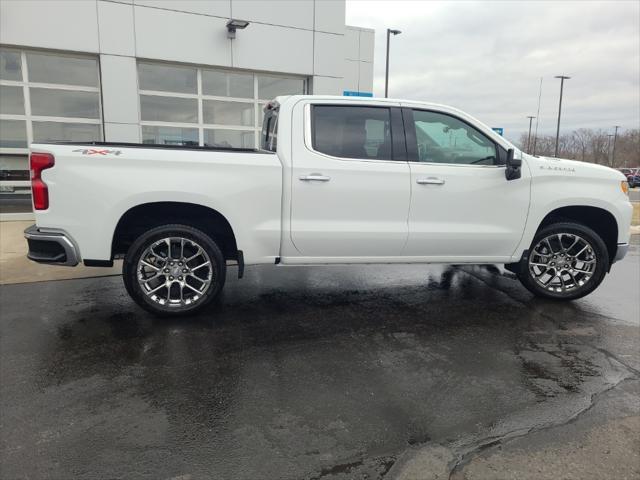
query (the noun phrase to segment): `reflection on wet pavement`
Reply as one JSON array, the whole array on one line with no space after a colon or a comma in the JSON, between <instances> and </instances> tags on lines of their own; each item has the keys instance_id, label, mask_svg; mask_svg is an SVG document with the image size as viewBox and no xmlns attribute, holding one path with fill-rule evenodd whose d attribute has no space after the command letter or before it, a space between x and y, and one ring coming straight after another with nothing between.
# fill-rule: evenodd
<instances>
[{"instance_id":1,"label":"reflection on wet pavement","mask_svg":"<svg viewBox=\"0 0 640 480\"><path fill-rule=\"evenodd\" d=\"M2 383L2 470L5 477L79 477L210 478L381 478L406 450L430 442L455 446L460 456L498 438L566 421L591 405L593 396L640 372L638 345L638 253L636 247L592 296L569 304L533 299L508 272L494 266L371 266L304 268L259 267L247 270L245 279L238 281L231 270L223 299L198 317L181 320L158 320L137 308L127 297L119 277L50 282L2 287L1 375Z\"/></svg>"}]
</instances>

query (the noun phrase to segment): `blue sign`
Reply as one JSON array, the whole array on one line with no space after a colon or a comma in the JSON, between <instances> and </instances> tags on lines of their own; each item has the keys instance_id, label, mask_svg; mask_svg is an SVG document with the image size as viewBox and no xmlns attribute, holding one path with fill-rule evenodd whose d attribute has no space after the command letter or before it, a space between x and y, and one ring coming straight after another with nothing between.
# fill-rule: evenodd
<instances>
[{"instance_id":1,"label":"blue sign","mask_svg":"<svg viewBox=\"0 0 640 480\"><path fill-rule=\"evenodd\" d=\"M373 93L368 92L348 91L344 91L342 96L349 96L368 97L373 97Z\"/></svg>"},{"instance_id":2,"label":"blue sign","mask_svg":"<svg viewBox=\"0 0 640 480\"><path fill-rule=\"evenodd\" d=\"M501 136L503 136L504 130L504 128L502 127L493 127L492 130L497 133Z\"/></svg>"}]
</instances>

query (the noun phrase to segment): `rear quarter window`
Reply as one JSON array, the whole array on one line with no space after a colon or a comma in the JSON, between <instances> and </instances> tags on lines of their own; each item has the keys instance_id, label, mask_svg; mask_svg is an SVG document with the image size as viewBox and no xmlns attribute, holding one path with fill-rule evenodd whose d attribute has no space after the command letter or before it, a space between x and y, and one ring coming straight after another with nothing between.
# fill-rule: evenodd
<instances>
[{"instance_id":1,"label":"rear quarter window","mask_svg":"<svg viewBox=\"0 0 640 480\"><path fill-rule=\"evenodd\" d=\"M270 103L265 106L261 137L261 149L269 151L276 152L277 148L277 132L279 107L276 103Z\"/></svg>"}]
</instances>

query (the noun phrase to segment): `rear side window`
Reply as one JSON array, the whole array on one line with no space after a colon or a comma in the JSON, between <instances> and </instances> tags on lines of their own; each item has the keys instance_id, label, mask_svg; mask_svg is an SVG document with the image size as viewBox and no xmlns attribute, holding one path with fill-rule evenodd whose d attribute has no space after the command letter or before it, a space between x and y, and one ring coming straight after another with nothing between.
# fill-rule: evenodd
<instances>
[{"instance_id":1,"label":"rear side window","mask_svg":"<svg viewBox=\"0 0 640 480\"><path fill-rule=\"evenodd\" d=\"M314 105L312 109L312 141L314 150L331 156L344 158L390 160L392 159L391 128L390 108L374 107Z\"/></svg>"},{"instance_id":2,"label":"rear side window","mask_svg":"<svg viewBox=\"0 0 640 480\"><path fill-rule=\"evenodd\" d=\"M261 149L276 152L277 148L277 130L279 107L276 103L273 102L268 104L264 108L264 116L261 135Z\"/></svg>"}]
</instances>

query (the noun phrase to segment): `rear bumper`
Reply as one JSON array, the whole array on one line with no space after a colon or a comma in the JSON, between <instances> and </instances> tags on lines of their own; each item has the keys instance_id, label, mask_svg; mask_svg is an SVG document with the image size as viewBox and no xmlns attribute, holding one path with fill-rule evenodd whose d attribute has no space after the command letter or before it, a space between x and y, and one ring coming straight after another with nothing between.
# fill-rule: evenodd
<instances>
[{"instance_id":1,"label":"rear bumper","mask_svg":"<svg viewBox=\"0 0 640 480\"><path fill-rule=\"evenodd\" d=\"M628 251L629 247L629 244L618 244L616 254L614 258L612 263L614 263L618 261L623 259L626 255Z\"/></svg>"},{"instance_id":2,"label":"rear bumper","mask_svg":"<svg viewBox=\"0 0 640 480\"><path fill-rule=\"evenodd\" d=\"M76 266L80 260L78 249L75 243L67 233L62 230L56 229L39 229L36 225L32 225L24 231L24 235L28 243L29 248L27 256L30 260L40 263L61 265L66 266Z\"/></svg>"}]
</instances>

